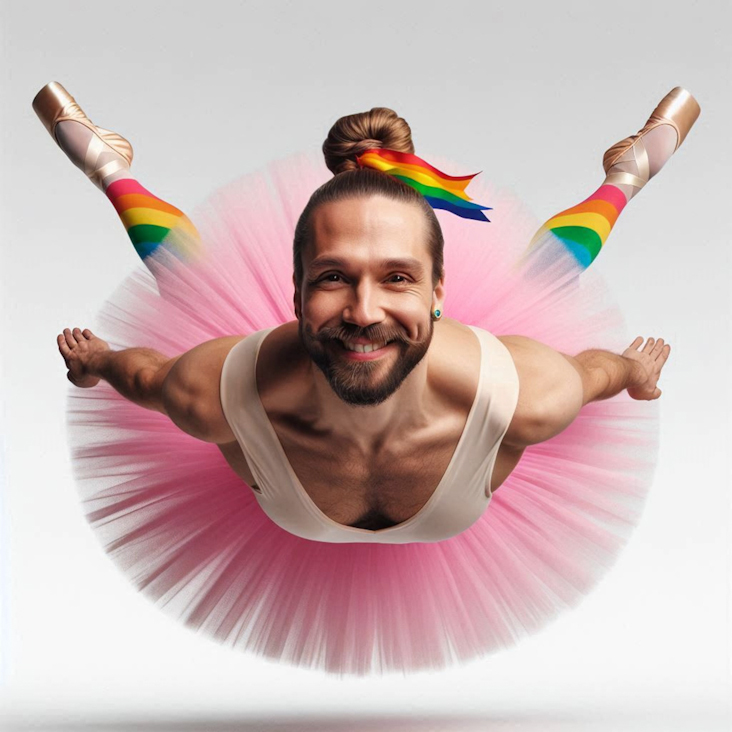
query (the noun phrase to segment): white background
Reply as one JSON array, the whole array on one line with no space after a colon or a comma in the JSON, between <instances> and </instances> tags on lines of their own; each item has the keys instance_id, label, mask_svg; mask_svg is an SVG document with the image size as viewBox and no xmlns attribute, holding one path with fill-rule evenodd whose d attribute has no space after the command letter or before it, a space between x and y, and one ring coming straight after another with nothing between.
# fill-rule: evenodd
<instances>
[{"instance_id":1,"label":"white background","mask_svg":"<svg viewBox=\"0 0 732 732\"><path fill-rule=\"evenodd\" d=\"M1 6L2 150L2 470L0 650L0 724L71 729L337 730L722 730L729 724L729 475L730 253L730 7L728 2L459 2L209 2L6 2ZM143 185L188 211L220 184L292 152L317 149L335 118L375 106L392 106L411 123L418 149L453 159L514 190L542 219L581 200L600 183L602 151L643 124L656 102L675 85L686 86L702 104L702 116L675 159L624 212L596 266L613 286L633 333L665 337L674 350L662 380L660 461L643 521L614 569L582 606L510 651L440 673L343 680L234 653L175 624L133 590L103 553L84 521L72 481L64 428L67 383L54 338L64 326L89 326L106 295L139 263L110 205L59 152L30 109L33 95L51 79L63 82L95 122L130 137L136 154L134 171Z\"/></svg>"}]
</instances>

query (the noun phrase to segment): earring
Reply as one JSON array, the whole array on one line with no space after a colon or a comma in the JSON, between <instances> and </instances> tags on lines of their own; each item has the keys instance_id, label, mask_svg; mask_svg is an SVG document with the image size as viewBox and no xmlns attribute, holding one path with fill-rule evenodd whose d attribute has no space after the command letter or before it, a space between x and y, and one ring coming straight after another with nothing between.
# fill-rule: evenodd
<instances>
[{"instance_id":1,"label":"earring","mask_svg":"<svg viewBox=\"0 0 732 732\"><path fill-rule=\"evenodd\" d=\"M438 309L437 309L435 310L434 310L431 316L433 321L435 321L439 320L442 316L442 311Z\"/></svg>"}]
</instances>

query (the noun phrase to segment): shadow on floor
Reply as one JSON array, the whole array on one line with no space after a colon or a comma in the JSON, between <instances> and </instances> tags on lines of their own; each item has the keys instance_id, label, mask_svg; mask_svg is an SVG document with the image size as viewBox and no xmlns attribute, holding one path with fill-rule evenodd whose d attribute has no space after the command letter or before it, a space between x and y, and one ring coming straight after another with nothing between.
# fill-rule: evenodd
<instances>
[{"instance_id":1,"label":"shadow on floor","mask_svg":"<svg viewBox=\"0 0 732 732\"><path fill-rule=\"evenodd\" d=\"M523 732L557 732L595 729L586 720L561 719L548 716L508 715L504 718L481 715L440 715L424 716L403 714L353 717L346 715L317 716L313 715L270 717L223 717L195 716L158 718L150 717L103 719L79 716L63 718L16 718L1 725L3 732L117 732L362 732L505 732L516 730Z\"/></svg>"},{"instance_id":2,"label":"shadow on floor","mask_svg":"<svg viewBox=\"0 0 732 732\"><path fill-rule=\"evenodd\" d=\"M729 715L717 716L673 714L650 710L613 717L599 709L582 715L563 714L558 711L509 712L489 714L441 714L425 715L400 713L375 715L313 714L247 717L243 716L181 715L104 718L80 713L51 716L26 714L0 718L0 729L4 732L266 732L619 732L729 732Z\"/></svg>"}]
</instances>

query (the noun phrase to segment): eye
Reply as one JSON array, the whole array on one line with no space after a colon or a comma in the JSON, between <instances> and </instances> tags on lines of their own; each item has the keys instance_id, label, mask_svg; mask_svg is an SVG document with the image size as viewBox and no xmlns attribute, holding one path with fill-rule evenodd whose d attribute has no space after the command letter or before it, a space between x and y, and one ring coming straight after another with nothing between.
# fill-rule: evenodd
<instances>
[{"instance_id":1,"label":"eye","mask_svg":"<svg viewBox=\"0 0 732 732\"><path fill-rule=\"evenodd\" d=\"M331 272L320 276L310 280L310 284L314 286L316 285L333 284L340 284L343 280L343 276L340 274Z\"/></svg>"},{"instance_id":2,"label":"eye","mask_svg":"<svg viewBox=\"0 0 732 732\"><path fill-rule=\"evenodd\" d=\"M408 282L406 276L399 274L392 274L388 279L388 281L397 284L403 284Z\"/></svg>"}]
</instances>

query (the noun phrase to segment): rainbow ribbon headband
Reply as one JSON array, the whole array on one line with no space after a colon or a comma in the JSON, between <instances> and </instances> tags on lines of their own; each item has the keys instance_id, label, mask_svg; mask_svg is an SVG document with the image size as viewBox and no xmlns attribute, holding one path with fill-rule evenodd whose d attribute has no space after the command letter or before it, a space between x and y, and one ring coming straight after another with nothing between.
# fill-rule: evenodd
<instances>
[{"instance_id":1,"label":"rainbow ribbon headband","mask_svg":"<svg viewBox=\"0 0 732 732\"><path fill-rule=\"evenodd\" d=\"M465 189L469 183L477 174L465 176L450 176L440 171L415 155L387 149L369 149L356 158L359 165L375 169L393 176L421 193L433 208L446 210L460 217L489 222L489 220L482 212L491 208L474 203L465 193Z\"/></svg>"}]
</instances>

